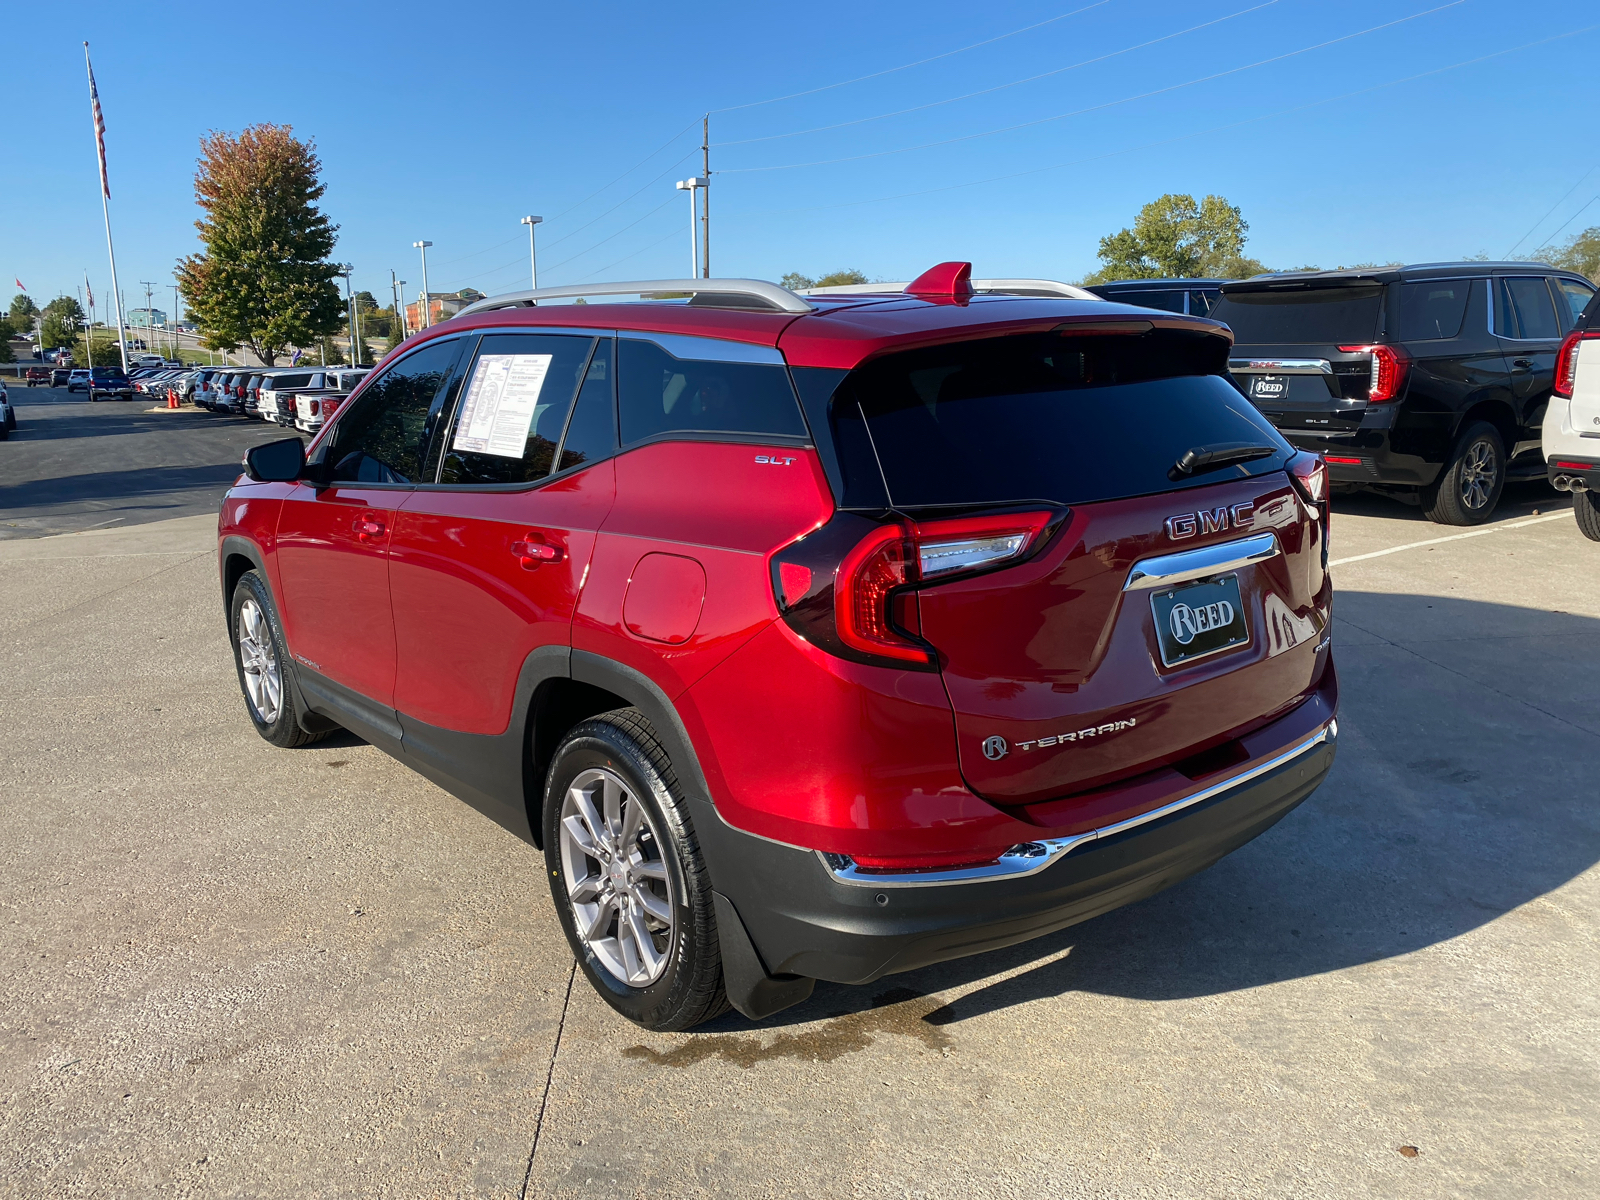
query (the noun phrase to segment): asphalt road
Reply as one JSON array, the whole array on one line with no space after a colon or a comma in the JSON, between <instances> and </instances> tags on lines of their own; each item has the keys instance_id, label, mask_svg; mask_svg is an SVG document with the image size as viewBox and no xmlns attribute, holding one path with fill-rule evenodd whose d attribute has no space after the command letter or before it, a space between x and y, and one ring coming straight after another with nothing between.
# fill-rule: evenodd
<instances>
[{"instance_id":1,"label":"asphalt road","mask_svg":"<svg viewBox=\"0 0 1600 1200\"><path fill-rule=\"evenodd\" d=\"M1155 898L1036 942L854 988L820 985L808 1004L757 1025L732 1015L686 1035L645 1035L576 982L536 854L462 804L353 737L286 752L262 743L245 717L223 629L209 514L0 546L0 1196L1117 1197L1589 1197L1600 1193L1600 787L1600 555L1552 493L1529 490L1484 530L1446 530L1376 498L1340 502L1334 515L1335 652L1343 686L1339 761L1324 788L1255 843Z\"/></svg>"},{"instance_id":2,"label":"asphalt road","mask_svg":"<svg viewBox=\"0 0 1600 1200\"><path fill-rule=\"evenodd\" d=\"M0 447L0 540L37 537L101 527L127 526L201 513L217 513L223 495L238 475L241 455L249 447L284 434L257 420L188 408L150 412L154 402L147 399L88 402L82 393L7 384L19 426Z\"/></svg>"}]
</instances>

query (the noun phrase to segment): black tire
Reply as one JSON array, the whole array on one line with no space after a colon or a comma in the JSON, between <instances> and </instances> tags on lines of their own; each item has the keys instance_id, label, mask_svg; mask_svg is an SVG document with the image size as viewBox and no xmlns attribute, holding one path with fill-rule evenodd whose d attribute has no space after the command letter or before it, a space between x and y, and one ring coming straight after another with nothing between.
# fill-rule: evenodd
<instances>
[{"instance_id":1,"label":"black tire","mask_svg":"<svg viewBox=\"0 0 1600 1200\"><path fill-rule=\"evenodd\" d=\"M552 896L564 930L578 962L593 987L617 1012L644 1028L660 1031L686 1030L728 1010L710 880L672 764L648 722L636 709L619 709L582 722L569 733L554 756L544 791L543 840ZM665 906L674 915L670 929L649 935L662 938L664 964L652 982L632 985L604 961L606 942L620 947L624 941L621 909L595 904L605 931L615 929L617 934L596 939L594 948L579 932L563 844L562 811L576 780L599 773L617 778L630 795L624 800L642 802L643 819L639 824L640 863L659 864L665 877ZM604 879L602 859L575 851L586 872L592 864L595 879Z\"/></svg>"},{"instance_id":2,"label":"black tire","mask_svg":"<svg viewBox=\"0 0 1600 1200\"><path fill-rule=\"evenodd\" d=\"M269 588L258 570L250 570L240 578L229 601L229 632L239 681L249 715L259 734L271 744L284 748L293 748L321 740L331 732L331 728L309 733L302 725L303 714L288 676L289 655ZM256 697L247 678L247 655L256 669L250 672L260 679L262 655L252 654L247 642L256 644L277 669L277 701L275 709ZM253 619L246 614L247 606L253 606L257 617ZM253 627L257 635L251 638L248 631Z\"/></svg>"},{"instance_id":3,"label":"black tire","mask_svg":"<svg viewBox=\"0 0 1600 1200\"><path fill-rule=\"evenodd\" d=\"M1506 459L1503 441L1495 427L1486 422L1475 422L1467 427L1458 438L1453 453L1435 483L1422 492L1422 507L1427 518L1439 524L1466 526L1481 524L1489 519L1498 504L1505 483Z\"/></svg>"},{"instance_id":4,"label":"black tire","mask_svg":"<svg viewBox=\"0 0 1600 1200\"><path fill-rule=\"evenodd\" d=\"M1575 519L1580 532L1591 541L1600 542L1600 498L1596 497L1595 493L1586 491L1573 494Z\"/></svg>"}]
</instances>

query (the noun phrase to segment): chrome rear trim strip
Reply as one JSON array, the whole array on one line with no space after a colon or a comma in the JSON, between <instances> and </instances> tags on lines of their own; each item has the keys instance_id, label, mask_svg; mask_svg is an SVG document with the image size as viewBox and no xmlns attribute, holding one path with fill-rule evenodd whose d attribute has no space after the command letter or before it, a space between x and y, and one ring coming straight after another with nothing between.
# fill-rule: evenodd
<instances>
[{"instance_id":1,"label":"chrome rear trim strip","mask_svg":"<svg viewBox=\"0 0 1600 1200\"><path fill-rule=\"evenodd\" d=\"M1123 591L1168 587L1225 573L1267 560L1281 553L1274 533L1267 532L1246 538L1144 559L1132 565Z\"/></svg>"},{"instance_id":2,"label":"chrome rear trim strip","mask_svg":"<svg viewBox=\"0 0 1600 1200\"><path fill-rule=\"evenodd\" d=\"M1321 359L1229 359L1228 372L1235 374L1300 374L1333 376L1333 369L1329 360Z\"/></svg>"},{"instance_id":3,"label":"chrome rear trim strip","mask_svg":"<svg viewBox=\"0 0 1600 1200\"><path fill-rule=\"evenodd\" d=\"M816 852L826 871L837 883L881 889L940 886L1022 878L1040 873L1086 842L1110 837L1162 819L1214 798L1287 765L1322 744L1336 741L1338 730L1336 718L1300 744L1275 757L1226 780L1168 804L1108 826L1067 837L1029 842L1014 846L993 863L952 870L909 873L883 873L860 870L849 857Z\"/></svg>"}]
</instances>

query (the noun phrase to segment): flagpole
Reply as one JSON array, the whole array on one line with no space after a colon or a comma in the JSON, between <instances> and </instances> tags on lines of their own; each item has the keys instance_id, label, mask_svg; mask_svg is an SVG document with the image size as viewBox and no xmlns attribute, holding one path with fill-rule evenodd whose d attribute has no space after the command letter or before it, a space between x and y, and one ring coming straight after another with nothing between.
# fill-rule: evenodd
<instances>
[{"instance_id":1,"label":"flagpole","mask_svg":"<svg viewBox=\"0 0 1600 1200\"><path fill-rule=\"evenodd\" d=\"M124 374L128 369L126 336L120 290L118 284L109 214L109 196L101 128L103 117L98 110L98 97L92 72L87 40L84 46L94 114L97 151L101 172L102 186L102 203L107 237L113 293L116 308L119 348Z\"/></svg>"}]
</instances>

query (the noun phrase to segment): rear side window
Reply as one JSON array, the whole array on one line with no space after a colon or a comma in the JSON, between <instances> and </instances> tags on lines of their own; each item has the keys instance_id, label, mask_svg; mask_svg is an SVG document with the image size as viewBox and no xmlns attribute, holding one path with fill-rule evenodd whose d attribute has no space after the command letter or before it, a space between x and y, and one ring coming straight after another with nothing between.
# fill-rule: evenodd
<instances>
[{"instance_id":1,"label":"rear side window","mask_svg":"<svg viewBox=\"0 0 1600 1200\"><path fill-rule=\"evenodd\" d=\"M1368 286L1303 288L1268 291L1224 291L1209 316L1230 325L1238 344L1343 344L1372 342L1376 335L1381 308L1382 284Z\"/></svg>"},{"instance_id":2,"label":"rear side window","mask_svg":"<svg viewBox=\"0 0 1600 1200\"><path fill-rule=\"evenodd\" d=\"M558 470L566 470L609 457L617 448L614 384L613 342L607 338L600 341L590 361L560 448Z\"/></svg>"},{"instance_id":3,"label":"rear side window","mask_svg":"<svg viewBox=\"0 0 1600 1200\"><path fill-rule=\"evenodd\" d=\"M309 387L312 376L308 373L299 373L280 376L275 377L268 381L267 385L274 390L282 390Z\"/></svg>"},{"instance_id":4,"label":"rear side window","mask_svg":"<svg viewBox=\"0 0 1600 1200\"><path fill-rule=\"evenodd\" d=\"M484 336L463 387L455 421L448 434L439 481L444 484L467 485L526 484L550 475L572 405L598 339L586 336L505 334Z\"/></svg>"},{"instance_id":5,"label":"rear side window","mask_svg":"<svg viewBox=\"0 0 1600 1200\"><path fill-rule=\"evenodd\" d=\"M1111 294L1110 298L1112 302L1121 303L1176 313L1185 313L1186 292L1182 290L1150 290L1146 291L1125 291Z\"/></svg>"},{"instance_id":6,"label":"rear side window","mask_svg":"<svg viewBox=\"0 0 1600 1200\"><path fill-rule=\"evenodd\" d=\"M775 349L700 338L662 336L657 340L619 340L619 400L622 444L629 445L654 436L673 433L748 434L804 437L806 431L787 371Z\"/></svg>"},{"instance_id":7,"label":"rear side window","mask_svg":"<svg viewBox=\"0 0 1600 1200\"><path fill-rule=\"evenodd\" d=\"M1396 309L1391 328L1392 336L1402 342L1456 338L1460 334L1473 281L1465 279L1410 282L1397 285L1395 301Z\"/></svg>"},{"instance_id":8,"label":"rear side window","mask_svg":"<svg viewBox=\"0 0 1600 1200\"><path fill-rule=\"evenodd\" d=\"M1557 292L1558 300L1558 312L1563 330L1570 330L1595 294L1593 290L1573 280L1557 278L1552 280Z\"/></svg>"},{"instance_id":9,"label":"rear side window","mask_svg":"<svg viewBox=\"0 0 1600 1200\"><path fill-rule=\"evenodd\" d=\"M857 369L842 383L834 405L855 404L864 416L893 506L910 508L1048 501L1073 504L1155 493L1280 470L1293 451L1264 417L1222 376L1228 348L1221 338L1159 330L1142 336L1065 336L1052 333L980 340L889 355ZM1174 484L1167 473L1188 449L1240 442L1271 448L1271 453L1248 463L1195 474Z\"/></svg>"},{"instance_id":10,"label":"rear side window","mask_svg":"<svg viewBox=\"0 0 1600 1200\"><path fill-rule=\"evenodd\" d=\"M1550 291L1542 277L1512 277L1500 279L1502 294L1510 311L1506 314L1497 311L1497 333L1519 340L1552 340L1560 338L1561 333ZM1504 321L1505 314L1510 316L1510 321Z\"/></svg>"}]
</instances>

